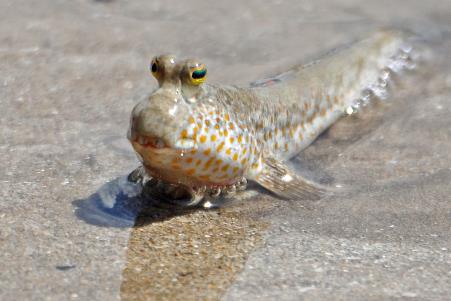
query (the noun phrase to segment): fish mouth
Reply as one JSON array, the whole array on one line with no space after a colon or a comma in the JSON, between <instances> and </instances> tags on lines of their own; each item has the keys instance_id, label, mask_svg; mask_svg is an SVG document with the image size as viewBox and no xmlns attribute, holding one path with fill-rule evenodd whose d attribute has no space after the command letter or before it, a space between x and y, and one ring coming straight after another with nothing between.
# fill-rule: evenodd
<instances>
[{"instance_id":1,"label":"fish mouth","mask_svg":"<svg viewBox=\"0 0 451 301\"><path fill-rule=\"evenodd\" d=\"M132 137L132 142L137 144L144 148L161 149L168 148L168 147L164 140L160 138L142 135L134 134Z\"/></svg>"},{"instance_id":2,"label":"fish mouth","mask_svg":"<svg viewBox=\"0 0 451 301\"><path fill-rule=\"evenodd\" d=\"M180 139L175 142L173 146L170 146L164 139L157 137L135 134L137 133L133 133L131 138L132 144L137 144L141 147L145 149L151 149L155 151L173 150L183 152L191 151L197 149L197 144L195 140L187 138Z\"/></svg>"}]
</instances>

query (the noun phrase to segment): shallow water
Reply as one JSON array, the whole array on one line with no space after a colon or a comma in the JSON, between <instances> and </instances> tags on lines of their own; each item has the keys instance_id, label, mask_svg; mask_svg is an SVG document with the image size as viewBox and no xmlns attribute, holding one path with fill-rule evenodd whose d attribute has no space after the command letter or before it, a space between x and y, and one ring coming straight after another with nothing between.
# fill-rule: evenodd
<instances>
[{"instance_id":1,"label":"shallow water","mask_svg":"<svg viewBox=\"0 0 451 301\"><path fill-rule=\"evenodd\" d=\"M345 300L395 299L442 300L451 294L450 188L451 172L451 121L450 4L445 1L433 2L391 1L358 3L353 1L267 2L263 7L258 1L214 3L163 1L43 1L37 2L0 0L0 71L3 76L0 91L1 130L0 201L0 300L59 300L220 299L230 300L267 299ZM154 207L136 196L137 188L125 182L125 177L138 163L125 138L129 114L133 105L156 86L148 74L147 63L153 54L172 51L187 56L197 56L207 63L210 82L243 84L270 75L388 24L416 31L431 50L430 60L415 71L397 80L386 103L374 105L355 115L342 119L293 161L294 168L311 178L342 191L316 203L281 201L260 193L249 192L221 210L174 210Z\"/></svg>"}]
</instances>

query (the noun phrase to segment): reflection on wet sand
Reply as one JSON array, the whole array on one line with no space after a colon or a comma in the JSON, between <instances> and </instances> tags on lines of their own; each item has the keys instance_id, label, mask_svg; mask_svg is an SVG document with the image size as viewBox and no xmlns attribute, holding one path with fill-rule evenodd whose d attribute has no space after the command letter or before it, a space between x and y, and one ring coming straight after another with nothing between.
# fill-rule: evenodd
<instances>
[{"instance_id":1,"label":"reflection on wet sand","mask_svg":"<svg viewBox=\"0 0 451 301\"><path fill-rule=\"evenodd\" d=\"M127 264L123 272L123 283L121 289L121 300L198 300L204 297L216 299L229 287L236 275L243 267L248 256L262 241L262 233L268 224L261 217L276 207L278 203L266 198L251 200L247 203L242 203L215 210L201 210L193 211L188 215L172 215L170 208L158 213L166 217L164 221L149 208L140 213L130 237L127 255Z\"/></svg>"}]
</instances>

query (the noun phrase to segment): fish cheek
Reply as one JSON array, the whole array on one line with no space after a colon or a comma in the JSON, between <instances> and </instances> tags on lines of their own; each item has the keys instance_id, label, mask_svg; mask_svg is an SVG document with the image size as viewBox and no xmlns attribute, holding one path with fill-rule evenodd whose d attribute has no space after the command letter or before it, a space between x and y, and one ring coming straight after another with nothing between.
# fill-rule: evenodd
<instances>
[{"instance_id":1,"label":"fish cheek","mask_svg":"<svg viewBox=\"0 0 451 301\"><path fill-rule=\"evenodd\" d=\"M197 149L188 154L185 159L185 173L194 178L199 178L201 181L220 185L233 183L240 179L244 173L243 163L246 164L249 160L250 151L247 149L243 151L243 147L247 140L237 123L233 121L227 113L212 109L209 109L204 112L198 112L188 117L188 126L179 134L183 137L192 137L197 142Z\"/></svg>"}]
</instances>

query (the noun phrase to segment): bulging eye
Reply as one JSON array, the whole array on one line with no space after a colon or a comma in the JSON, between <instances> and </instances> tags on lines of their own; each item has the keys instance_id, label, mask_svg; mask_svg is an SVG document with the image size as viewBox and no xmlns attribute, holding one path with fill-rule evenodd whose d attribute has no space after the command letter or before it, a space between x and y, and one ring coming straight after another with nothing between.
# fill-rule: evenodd
<instances>
[{"instance_id":1,"label":"bulging eye","mask_svg":"<svg viewBox=\"0 0 451 301\"><path fill-rule=\"evenodd\" d=\"M206 81L207 70L204 64L199 64L199 65L190 69L190 77L191 83L195 85L199 85Z\"/></svg>"},{"instance_id":2,"label":"bulging eye","mask_svg":"<svg viewBox=\"0 0 451 301\"><path fill-rule=\"evenodd\" d=\"M158 69L157 66L156 62L153 62L151 65L151 72L153 73L157 72Z\"/></svg>"},{"instance_id":3,"label":"bulging eye","mask_svg":"<svg viewBox=\"0 0 451 301\"><path fill-rule=\"evenodd\" d=\"M158 78L160 73L158 61L155 59L153 59L150 65L150 70L152 74L155 78Z\"/></svg>"}]
</instances>

